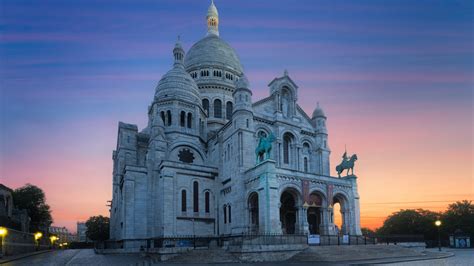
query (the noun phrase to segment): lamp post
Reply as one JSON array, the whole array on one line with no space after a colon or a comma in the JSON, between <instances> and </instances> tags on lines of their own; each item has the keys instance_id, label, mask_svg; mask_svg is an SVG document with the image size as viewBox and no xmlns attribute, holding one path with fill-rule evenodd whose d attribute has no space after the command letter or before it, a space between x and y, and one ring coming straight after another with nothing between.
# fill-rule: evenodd
<instances>
[{"instance_id":1,"label":"lamp post","mask_svg":"<svg viewBox=\"0 0 474 266\"><path fill-rule=\"evenodd\" d=\"M53 235L54 236L50 236L51 246L51 248L54 248L54 243L57 239L58 241L58 237Z\"/></svg>"},{"instance_id":2,"label":"lamp post","mask_svg":"<svg viewBox=\"0 0 474 266\"><path fill-rule=\"evenodd\" d=\"M0 227L0 258L4 257L3 256L3 247L4 237L7 235L8 231L5 227Z\"/></svg>"},{"instance_id":3,"label":"lamp post","mask_svg":"<svg viewBox=\"0 0 474 266\"><path fill-rule=\"evenodd\" d=\"M36 244L36 250L39 250L39 239L44 235L40 232L38 232L34 234L34 236Z\"/></svg>"},{"instance_id":4,"label":"lamp post","mask_svg":"<svg viewBox=\"0 0 474 266\"><path fill-rule=\"evenodd\" d=\"M440 252L441 250L441 246L440 231L440 227L442 223L440 220L436 220L435 223L436 228L437 226L438 234L438 248Z\"/></svg>"}]
</instances>

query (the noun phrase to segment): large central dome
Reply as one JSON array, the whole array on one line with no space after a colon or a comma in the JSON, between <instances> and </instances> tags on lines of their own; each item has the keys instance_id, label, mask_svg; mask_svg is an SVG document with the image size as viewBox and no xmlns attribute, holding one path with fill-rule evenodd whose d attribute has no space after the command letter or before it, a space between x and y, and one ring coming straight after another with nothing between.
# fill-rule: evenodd
<instances>
[{"instance_id":1,"label":"large central dome","mask_svg":"<svg viewBox=\"0 0 474 266\"><path fill-rule=\"evenodd\" d=\"M226 68L229 68L235 71L239 75L243 74L243 70L239 59L234 49L218 36L213 34L210 34L193 45L187 53L185 57L185 67L187 71L192 71L192 70L207 66Z\"/></svg>"}]
</instances>

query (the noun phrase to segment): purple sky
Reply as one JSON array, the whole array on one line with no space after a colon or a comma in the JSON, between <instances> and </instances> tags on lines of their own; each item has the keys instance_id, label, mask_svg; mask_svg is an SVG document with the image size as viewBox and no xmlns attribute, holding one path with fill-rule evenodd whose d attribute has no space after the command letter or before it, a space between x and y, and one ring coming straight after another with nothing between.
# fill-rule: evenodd
<instances>
[{"instance_id":1,"label":"purple sky","mask_svg":"<svg viewBox=\"0 0 474 266\"><path fill-rule=\"evenodd\" d=\"M333 165L338 162L345 144L361 158L359 165L360 187L363 206L363 221L369 226L375 226L371 219L381 220L385 206L372 210L370 204L379 201L430 199L447 201L464 198L474 198L473 169L473 1L243 1L215 0L220 14L220 36L236 49L249 80L256 100L268 95L267 83L287 69L299 88L299 104L310 115L318 100L328 116ZM118 120L137 124L141 129L145 124L147 107L153 98L155 85L172 64L171 50L179 34L186 50L206 34L205 15L210 1L33 1L3 0L0 7L0 182L15 189L29 181L45 189L56 223L72 228L74 222L99 213L107 214L106 200L110 200L112 153L115 143Z\"/></svg>"}]
</instances>

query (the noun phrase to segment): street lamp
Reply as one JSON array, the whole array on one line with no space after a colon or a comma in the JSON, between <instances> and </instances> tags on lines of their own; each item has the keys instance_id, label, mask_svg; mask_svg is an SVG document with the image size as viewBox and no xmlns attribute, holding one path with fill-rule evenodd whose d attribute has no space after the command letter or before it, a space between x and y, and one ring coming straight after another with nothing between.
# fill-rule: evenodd
<instances>
[{"instance_id":1,"label":"street lamp","mask_svg":"<svg viewBox=\"0 0 474 266\"><path fill-rule=\"evenodd\" d=\"M34 234L34 238L36 243L36 250L39 250L39 239L44 235L40 232L38 232Z\"/></svg>"},{"instance_id":2,"label":"street lamp","mask_svg":"<svg viewBox=\"0 0 474 266\"><path fill-rule=\"evenodd\" d=\"M7 228L3 227L0 227L0 258L4 257L3 256L3 240L5 236L6 236L8 232Z\"/></svg>"},{"instance_id":3,"label":"street lamp","mask_svg":"<svg viewBox=\"0 0 474 266\"><path fill-rule=\"evenodd\" d=\"M441 246L440 231L440 227L442 223L440 220L436 220L435 223L436 228L437 226L438 234L438 248L440 252L441 250Z\"/></svg>"},{"instance_id":4,"label":"street lamp","mask_svg":"<svg viewBox=\"0 0 474 266\"><path fill-rule=\"evenodd\" d=\"M52 249L54 246L54 242L59 239L57 238L59 237L52 235L54 236L50 236L51 245Z\"/></svg>"}]
</instances>

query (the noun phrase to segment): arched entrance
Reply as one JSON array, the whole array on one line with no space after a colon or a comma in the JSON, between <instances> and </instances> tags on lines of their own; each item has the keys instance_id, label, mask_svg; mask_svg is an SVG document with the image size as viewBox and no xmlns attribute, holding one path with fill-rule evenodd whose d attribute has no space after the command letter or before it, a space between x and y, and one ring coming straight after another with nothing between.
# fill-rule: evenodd
<instances>
[{"instance_id":1,"label":"arched entrance","mask_svg":"<svg viewBox=\"0 0 474 266\"><path fill-rule=\"evenodd\" d=\"M259 212L258 197L258 193L254 192L249 195L248 201L249 217L250 218L249 225L250 225L249 232L252 233L258 233L259 229Z\"/></svg>"},{"instance_id":2,"label":"arched entrance","mask_svg":"<svg viewBox=\"0 0 474 266\"><path fill-rule=\"evenodd\" d=\"M309 203L308 201L309 206L307 210L307 217L309 233L312 234L320 234L320 227L322 218L321 211L322 201L322 197L318 194L314 192L310 194L309 199Z\"/></svg>"},{"instance_id":3,"label":"arched entrance","mask_svg":"<svg viewBox=\"0 0 474 266\"><path fill-rule=\"evenodd\" d=\"M347 206L347 200L345 196L341 194L336 194L333 199L333 222L336 228L336 233L342 235L349 233L347 229L348 223L346 210Z\"/></svg>"},{"instance_id":4,"label":"arched entrance","mask_svg":"<svg viewBox=\"0 0 474 266\"><path fill-rule=\"evenodd\" d=\"M289 191L284 191L281 196L280 201L281 205L280 210L280 218L282 229L283 234L295 234L296 231L297 217L298 214L296 206L297 199L295 195Z\"/></svg>"}]
</instances>

